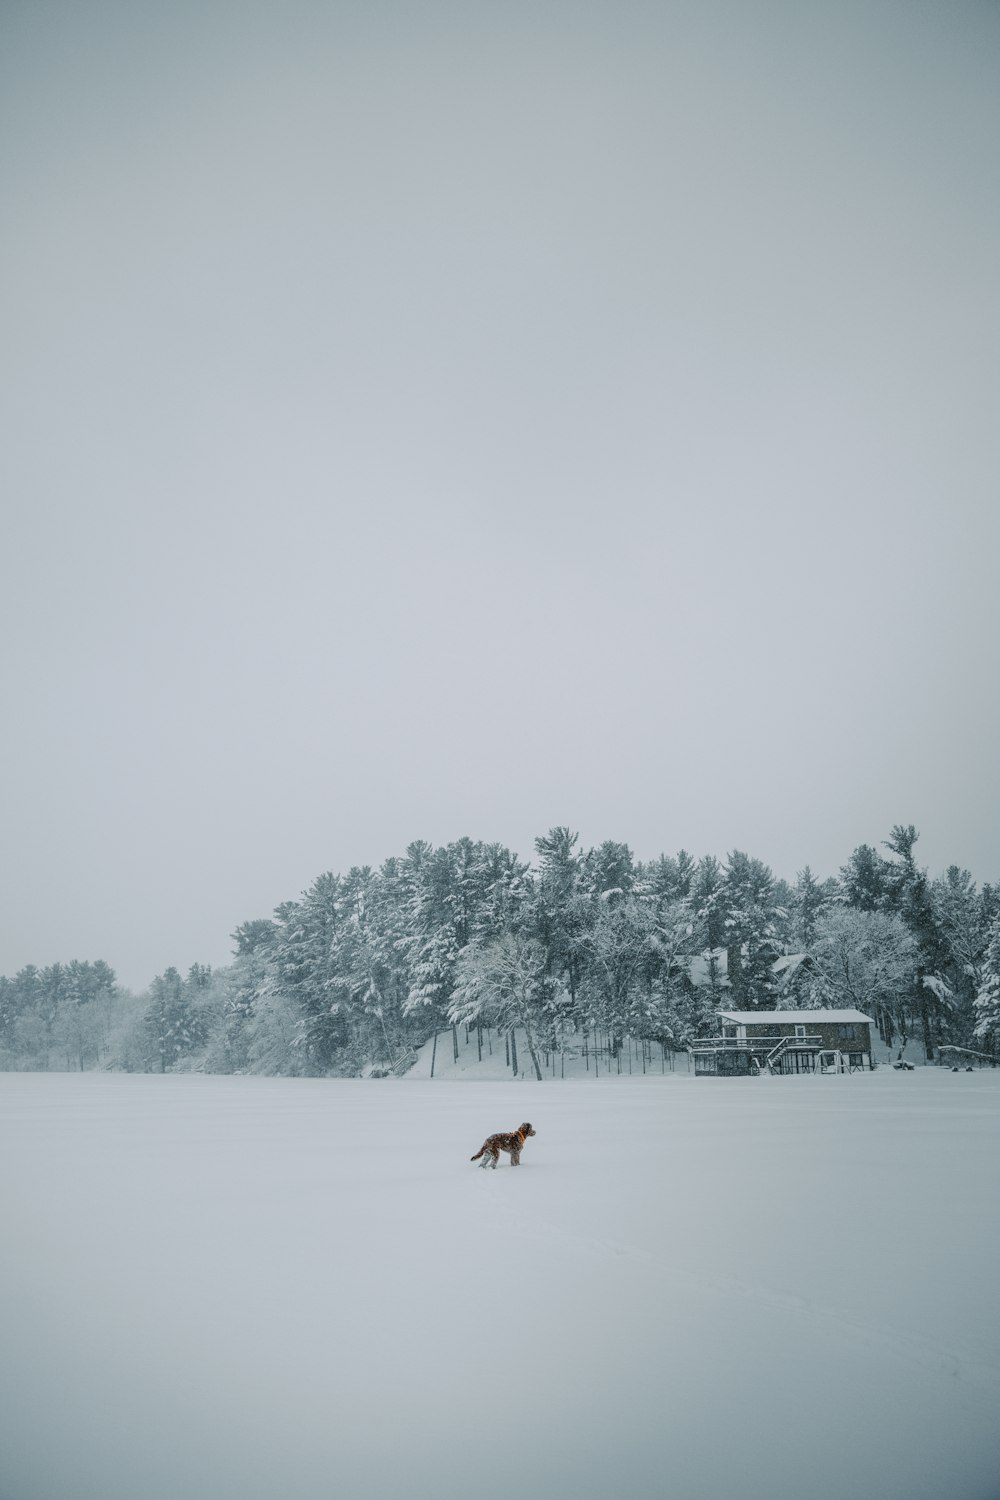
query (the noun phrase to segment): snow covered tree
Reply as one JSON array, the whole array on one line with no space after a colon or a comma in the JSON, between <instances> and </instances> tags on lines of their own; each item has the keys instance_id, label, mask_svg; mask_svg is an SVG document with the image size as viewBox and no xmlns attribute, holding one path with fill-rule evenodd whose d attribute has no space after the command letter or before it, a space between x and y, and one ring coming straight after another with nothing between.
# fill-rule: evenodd
<instances>
[{"instance_id":1,"label":"snow covered tree","mask_svg":"<svg viewBox=\"0 0 1000 1500\"><path fill-rule=\"evenodd\" d=\"M936 1029L938 1043L943 1039L944 1023L952 1011L954 995L946 976L948 961L947 949L935 918L927 871L918 871L905 890L901 913L917 944L918 960L915 976L916 1011L919 1015L926 1060L934 1057L934 1034Z\"/></svg>"},{"instance_id":2,"label":"snow covered tree","mask_svg":"<svg viewBox=\"0 0 1000 1500\"><path fill-rule=\"evenodd\" d=\"M814 939L816 923L821 914L832 905L836 897L836 884L831 881L820 883L815 877L807 864L797 875L792 897L793 931L793 940L800 951L808 951Z\"/></svg>"},{"instance_id":3,"label":"snow covered tree","mask_svg":"<svg viewBox=\"0 0 1000 1500\"><path fill-rule=\"evenodd\" d=\"M920 835L913 825L895 825L884 845L895 858L883 861L884 890L883 909L900 914L915 941L917 952L911 996L912 1011L919 1019L926 1060L932 1060L934 1044L932 1024L936 1022L940 1039L942 1012L949 1010L952 992L943 973L947 963L947 955L935 917L927 873L916 865L914 849Z\"/></svg>"},{"instance_id":4,"label":"snow covered tree","mask_svg":"<svg viewBox=\"0 0 1000 1500\"><path fill-rule=\"evenodd\" d=\"M546 969L549 980L546 1007L552 1046L568 1019L575 1024L581 978L586 965L585 938L592 918L591 901L583 892L581 884L581 857L577 848L578 834L560 825L534 842L541 863L535 888L531 927L546 951Z\"/></svg>"},{"instance_id":5,"label":"snow covered tree","mask_svg":"<svg viewBox=\"0 0 1000 1500\"><path fill-rule=\"evenodd\" d=\"M697 866L691 855L682 849L675 857L664 855L646 865L640 866L638 870L639 881L648 892L658 900L674 900L688 898L691 894L696 874Z\"/></svg>"},{"instance_id":6,"label":"snow covered tree","mask_svg":"<svg viewBox=\"0 0 1000 1500\"><path fill-rule=\"evenodd\" d=\"M887 1046L898 1029L905 1040L918 953L916 944L901 918L895 914L833 907L818 919L810 954L830 1004L839 1008L854 1008L874 1016Z\"/></svg>"},{"instance_id":7,"label":"snow covered tree","mask_svg":"<svg viewBox=\"0 0 1000 1500\"><path fill-rule=\"evenodd\" d=\"M349 1022L350 1036L344 1063L355 1072L366 1062L376 1060L391 1068L406 1046L404 1012L411 977L406 955L406 930L398 900L401 893L398 864L393 860L376 875L369 867L351 869L343 886L343 921L338 933L335 975L331 982L331 993Z\"/></svg>"},{"instance_id":8,"label":"snow covered tree","mask_svg":"<svg viewBox=\"0 0 1000 1500\"><path fill-rule=\"evenodd\" d=\"M953 865L932 883L931 894L935 918L944 952L942 974L953 996L951 1011L951 1040L962 1045L971 1045L977 1018L975 1001L981 985L990 924L989 901L977 892L975 882L969 871Z\"/></svg>"},{"instance_id":9,"label":"snow covered tree","mask_svg":"<svg viewBox=\"0 0 1000 1500\"><path fill-rule=\"evenodd\" d=\"M846 865L841 869L840 878L844 901L850 906L863 911L875 911L881 909L885 901L887 885L885 862L870 845L861 845L855 849Z\"/></svg>"},{"instance_id":10,"label":"snow covered tree","mask_svg":"<svg viewBox=\"0 0 1000 1500\"><path fill-rule=\"evenodd\" d=\"M52 1056L58 1043L58 1022L61 1010L69 997L69 975L66 966L56 962L41 971L37 988L37 1017L40 1024L39 1038L44 1061L42 1065L46 1070L50 1067Z\"/></svg>"},{"instance_id":11,"label":"snow covered tree","mask_svg":"<svg viewBox=\"0 0 1000 1500\"><path fill-rule=\"evenodd\" d=\"M345 917L344 883L342 877L328 872L317 878L299 902L285 902L276 909L274 919L276 930L273 951L274 973L268 996L282 995L296 1004L304 1022L303 1037L308 1072L321 1074L336 1070L350 1037L350 1013L337 986L340 976L339 940Z\"/></svg>"},{"instance_id":12,"label":"snow covered tree","mask_svg":"<svg viewBox=\"0 0 1000 1500\"><path fill-rule=\"evenodd\" d=\"M741 1009L766 1008L773 1000L772 967L781 950L777 929L778 912L774 891L774 876L766 865L739 850L729 855L722 887L721 898L724 910L725 945L727 949L729 982L735 1007Z\"/></svg>"},{"instance_id":13,"label":"snow covered tree","mask_svg":"<svg viewBox=\"0 0 1000 1500\"><path fill-rule=\"evenodd\" d=\"M232 965L214 978L218 1002L209 1031L205 1065L207 1071L223 1073L240 1073L253 1071L250 1050L259 1001L276 987L276 953L278 930L275 922L268 919L255 919L242 924L230 935L234 945Z\"/></svg>"},{"instance_id":14,"label":"snow covered tree","mask_svg":"<svg viewBox=\"0 0 1000 1500\"><path fill-rule=\"evenodd\" d=\"M587 1020L592 1027L602 1026L608 1034L611 1055L617 1058L625 1037L644 1035L643 980L651 957L656 927L656 914L649 905L635 897L619 899L617 887L599 903L596 918L586 940L588 963L583 986L583 996Z\"/></svg>"},{"instance_id":15,"label":"snow covered tree","mask_svg":"<svg viewBox=\"0 0 1000 1500\"><path fill-rule=\"evenodd\" d=\"M468 944L458 959L449 1012L451 1022L469 1024L481 1018L503 1031L512 1032L515 1027L523 1028L536 1078L542 1080L535 1035L545 993L547 958L544 947L538 940L517 932L509 931L492 940Z\"/></svg>"},{"instance_id":16,"label":"snow covered tree","mask_svg":"<svg viewBox=\"0 0 1000 1500\"><path fill-rule=\"evenodd\" d=\"M446 847L435 851L421 840L408 846L404 868L409 892L407 948L411 975L410 989L405 1004L406 1014L412 1014L418 1007L425 1008L435 1034L447 1015L455 980L455 970L459 955L468 940L468 929L456 902L454 857Z\"/></svg>"},{"instance_id":17,"label":"snow covered tree","mask_svg":"<svg viewBox=\"0 0 1000 1500\"><path fill-rule=\"evenodd\" d=\"M247 1028L245 1052L247 1071L259 1074L289 1077L314 1076L318 1070L309 1046L307 1016L291 994L277 986L267 985L257 994L251 1020Z\"/></svg>"},{"instance_id":18,"label":"snow covered tree","mask_svg":"<svg viewBox=\"0 0 1000 1500\"><path fill-rule=\"evenodd\" d=\"M691 960L704 948L704 928L696 919L689 895L655 900L649 903L654 920L647 944L647 989L644 1004L643 1035L657 1039L664 1047L668 1041L682 1043L701 1033L699 1022L708 1021L695 1002L699 998L690 980Z\"/></svg>"},{"instance_id":19,"label":"snow covered tree","mask_svg":"<svg viewBox=\"0 0 1000 1500\"><path fill-rule=\"evenodd\" d=\"M116 984L115 972L103 960L93 963L74 960L66 967L59 1013L53 1027L53 1035L65 1052L67 1067L77 1066L81 1072L88 1066L96 1063L107 1038L111 1010Z\"/></svg>"},{"instance_id":20,"label":"snow covered tree","mask_svg":"<svg viewBox=\"0 0 1000 1500\"><path fill-rule=\"evenodd\" d=\"M468 893L471 898L470 935L480 942L486 942L501 935L531 925L535 895L534 881L529 866L500 843L474 845L474 857L466 877Z\"/></svg>"},{"instance_id":21,"label":"snow covered tree","mask_svg":"<svg viewBox=\"0 0 1000 1500\"><path fill-rule=\"evenodd\" d=\"M44 1041L44 1027L41 1017L42 973L35 965L27 965L10 979L4 979L4 1009L3 1032L11 1067L33 1066L40 1069L48 1066L47 1057L43 1063L40 1056Z\"/></svg>"},{"instance_id":22,"label":"snow covered tree","mask_svg":"<svg viewBox=\"0 0 1000 1500\"><path fill-rule=\"evenodd\" d=\"M633 890L636 874L632 852L627 844L606 840L599 847L588 850L582 861L581 874L583 888L593 896L615 897L627 897Z\"/></svg>"},{"instance_id":23,"label":"snow covered tree","mask_svg":"<svg viewBox=\"0 0 1000 1500\"><path fill-rule=\"evenodd\" d=\"M774 878L772 892L772 900L774 911L774 928L779 950L786 953L790 947L798 946L792 942L795 935L795 893L793 888L784 878Z\"/></svg>"},{"instance_id":24,"label":"snow covered tree","mask_svg":"<svg viewBox=\"0 0 1000 1500\"><path fill-rule=\"evenodd\" d=\"M193 1007L190 993L176 968L171 966L153 980L149 993L149 999L144 1018L144 1027L149 1039L149 1062L153 1069L165 1073L205 1040L202 1019Z\"/></svg>"},{"instance_id":25,"label":"snow covered tree","mask_svg":"<svg viewBox=\"0 0 1000 1500\"><path fill-rule=\"evenodd\" d=\"M422 841L409 845L403 868L410 895L407 904L408 937L405 944L410 967L410 988L405 1004L406 1015L414 1017L423 1011L433 1033L435 1058L438 1030L449 1017L459 956L474 937L477 917L477 892L483 884L482 846L466 838L435 850ZM452 1018L451 1025L454 1056L458 1056L457 1026ZM490 921L483 912L483 928L490 928Z\"/></svg>"},{"instance_id":26,"label":"snow covered tree","mask_svg":"<svg viewBox=\"0 0 1000 1500\"><path fill-rule=\"evenodd\" d=\"M1000 914L994 918L987 935L988 939L975 1000L976 1019L975 1036L987 1043L991 1051L1000 1051Z\"/></svg>"},{"instance_id":27,"label":"snow covered tree","mask_svg":"<svg viewBox=\"0 0 1000 1500\"><path fill-rule=\"evenodd\" d=\"M14 1048L16 1020L19 1013L17 987L14 980L0 975L0 1071L15 1067L15 1052Z\"/></svg>"},{"instance_id":28,"label":"snow covered tree","mask_svg":"<svg viewBox=\"0 0 1000 1500\"><path fill-rule=\"evenodd\" d=\"M724 876L719 861L713 856L706 856L699 861L691 884L691 896L694 913L704 928L705 945L710 951L726 947L726 917L723 895Z\"/></svg>"}]
</instances>

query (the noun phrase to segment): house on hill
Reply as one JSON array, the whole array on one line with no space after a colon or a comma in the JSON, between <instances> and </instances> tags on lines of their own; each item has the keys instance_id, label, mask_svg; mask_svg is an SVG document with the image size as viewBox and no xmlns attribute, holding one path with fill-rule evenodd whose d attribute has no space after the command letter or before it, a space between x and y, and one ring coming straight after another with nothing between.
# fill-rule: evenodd
<instances>
[{"instance_id":1,"label":"house on hill","mask_svg":"<svg viewBox=\"0 0 1000 1500\"><path fill-rule=\"evenodd\" d=\"M873 1069L872 1019L857 1010L719 1011L720 1035L693 1041L690 1045L696 1076L745 1076L763 1073L782 1074L824 1072L853 1072Z\"/></svg>"},{"instance_id":2,"label":"house on hill","mask_svg":"<svg viewBox=\"0 0 1000 1500\"><path fill-rule=\"evenodd\" d=\"M797 952L782 955L771 965L772 987L777 1006L785 1008L801 1008L810 1006L810 993L815 989L817 982L817 972L815 962L808 953Z\"/></svg>"},{"instance_id":3,"label":"house on hill","mask_svg":"<svg viewBox=\"0 0 1000 1500\"><path fill-rule=\"evenodd\" d=\"M783 954L773 961L770 967L770 987L776 1004L791 1008L809 1006L811 993L816 987L817 973L814 961L809 953L796 952ZM730 952L724 946L695 955L687 960L687 972L690 983L696 989L713 987L717 990L732 990L730 975Z\"/></svg>"}]
</instances>

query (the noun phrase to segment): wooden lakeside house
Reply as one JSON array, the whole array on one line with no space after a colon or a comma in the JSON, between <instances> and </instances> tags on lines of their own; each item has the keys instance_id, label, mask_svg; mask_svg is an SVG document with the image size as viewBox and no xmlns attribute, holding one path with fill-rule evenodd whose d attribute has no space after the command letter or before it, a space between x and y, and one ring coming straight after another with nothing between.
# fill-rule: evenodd
<instances>
[{"instance_id":1,"label":"wooden lakeside house","mask_svg":"<svg viewBox=\"0 0 1000 1500\"><path fill-rule=\"evenodd\" d=\"M749 1076L763 1073L778 1074L854 1072L874 1069L871 1018L856 1010L797 1010L781 1011L719 1011L720 1035L691 1042L690 1049L696 1076Z\"/></svg>"}]
</instances>

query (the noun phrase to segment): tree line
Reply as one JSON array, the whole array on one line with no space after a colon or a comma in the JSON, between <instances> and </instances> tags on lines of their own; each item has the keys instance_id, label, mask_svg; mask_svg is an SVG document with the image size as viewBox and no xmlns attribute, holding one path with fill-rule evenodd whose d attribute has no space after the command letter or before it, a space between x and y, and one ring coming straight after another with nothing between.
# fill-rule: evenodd
<instances>
[{"instance_id":1,"label":"tree line","mask_svg":"<svg viewBox=\"0 0 1000 1500\"><path fill-rule=\"evenodd\" d=\"M139 997L123 989L105 961L28 968L0 981L0 1068L253 1072L311 1077L403 1070L421 1043L450 1031L457 1052L458 1028L503 1037L511 1067L541 1076L541 1059L583 1045L614 1061L628 1045L677 1048L718 1030L718 1009L856 1008L872 1016L887 1047L915 1038L929 1060L943 1044L1000 1055L1000 886L977 883L956 865L934 879L916 862L917 829L897 824L879 850L862 844L835 878L818 881L807 866L790 884L745 852L696 859L685 851L644 863L625 844L609 841L585 851L570 828L556 827L537 840L532 865L502 845L462 839L438 848L419 840L380 867L321 874L301 897L237 928L229 967L169 968ZM517 1057L518 1035L529 1055Z\"/></svg>"}]
</instances>

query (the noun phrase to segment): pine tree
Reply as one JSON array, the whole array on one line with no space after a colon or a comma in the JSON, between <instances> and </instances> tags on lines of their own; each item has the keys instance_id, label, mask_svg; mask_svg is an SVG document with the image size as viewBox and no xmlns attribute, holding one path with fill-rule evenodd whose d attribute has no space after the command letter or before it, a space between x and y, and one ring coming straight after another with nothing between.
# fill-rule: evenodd
<instances>
[{"instance_id":1,"label":"pine tree","mask_svg":"<svg viewBox=\"0 0 1000 1500\"><path fill-rule=\"evenodd\" d=\"M704 929L706 947L710 950L722 949L726 944L726 917L723 899L723 874L719 861L713 856L706 856L699 861L693 878L691 894L694 912Z\"/></svg>"},{"instance_id":2,"label":"pine tree","mask_svg":"<svg viewBox=\"0 0 1000 1500\"><path fill-rule=\"evenodd\" d=\"M944 952L942 971L953 997L951 1039L962 1045L969 1045L973 1039L976 1021L975 1000L981 984L990 923L988 904L978 892L970 872L953 865L932 883L931 898Z\"/></svg>"},{"instance_id":3,"label":"pine tree","mask_svg":"<svg viewBox=\"0 0 1000 1500\"><path fill-rule=\"evenodd\" d=\"M273 976L266 992L273 1013L279 1013L278 997L291 1002L302 1023L298 1045L303 1054L302 1071L321 1075L339 1068L351 1036L351 1009L341 985L342 970L340 946L348 910L342 877L328 872L318 877L299 902L285 902L274 913Z\"/></svg>"},{"instance_id":4,"label":"pine tree","mask_svg":"<svg viewBox=\"0 0 1000 1500\"><path fill-rule=\"evenodd\" d=\"M172 966L155 978L150 988L150 997L145 1016L145 1027L150 1039L153 1066L163 1074L204 1040L198 1018L193 1009L190 995L177 969Z\"/></svg>"},{"instance_id":5,"label":"pine tree","mask_svg":"<svg viewBox=\"0 0 1000 1500\"><path fill-rule=\"evenodd\" d=\"M810 868L807 864L797 875L792 902L795 939L803 951L808 951L814 939L817 920L831 904L834 897L834 891L829 883L822 884L815 879Z\"/></svg>"},{"instance_id":6,"label":"pine tree","mask_svg":"<svg viewBox=\"0 0 1000 1500\"><path fill-rule=\"evenodd\" d=\"M976 1018L975 1035L987 1043L991 1051L1000 1051L1000 915L996 915L987 933L988 938L981 975L975 1001Z\"/></svg>"},{"instance_id":7,"label":"pine tree","mask_svg":"<svg viewBox=\"0 0 1000 1500\"><path fill-rule=\"evenodd\" d=\"M636 874L632 852L627 844L610 841L606 841L597 848L588 850L582 861L582 882L584 889L593 895L609 898L624 898L633 892Z\"/></svg>"},{"instance_id":8,"label":"pine tree","mask_svg":"<svg viewBox=\"0 0 1000 1500\"><path fill-rule=\"evenodd\" d=\"M766 865L740 851L733 851L729 856L721 894L725 915L724 921L728 964L728 975L734 1006L740 1009L767 1008L773 998L772 967L780 951L776 922L777 916L773 875Z\"/></svg>"},{"instance_id":9,"label":"pine tree","mask_svg":"<svg viewBox=\"0 0 1000 1500\"><path fill-rule=\"evenodd\" d=\"M850 906L863 911L876 911L884 906L887 890L886 863L871 846L861 845L855 849L848 862L839 872L844 901Z\"/></svg>"},{"instance_id":10,"label":"pine tree","mask_svg":"<svg viewBox=\"0 0 1000 1500\"><path fill-rule=\"evenodd\" d=\"M242 924L230 935L234 946L232 965L220 977L220 1005L211 1032L206 1061L207 1070L225 1073L236 1073L252 1070L253 1035L258 1022L258 1008L267 996L277 990L277 924L270 919L255 919ZM274 1067L273 1072L285 1072L284 1068Z\"/></svg>"},{"instance_id":11,"label":"pine tree","mask_svg":"<svg viewBox=\"0 0 1000 1500\"><path fill-rule=\"evenodd\" d=\"M582 863L577 846L578 834L561 825L534 842L540 861L539 875L535 888L533 920L534 931L546 951L546 972L551 984L550 994L554 997L567 993L569 1004L561 1004L553 998L551 1020L557 1024L568 1014L575 1017L581 980L585 965L585 936L589 926L591 904L581 889Z\"/></svg>"},{"instance_id":12,"label":"pine tree","mask_svg":"<svg viewBox=\"0 0 1000 1500\"><path fill-rule=\"evenodd\" d=\"M459 955L468 941L470 924L467 900L458 898L459 873L467 863L465 843L433 850L421 841L408 847L404 869L409 891L407 910L409 928L406 945L411 977L410 988L405 1004L405 1012L408 1016L423 1008L432 1028L436 1053L437 1032L446 1019L454 988Z\"/></svg>"},{"instance_id":13,"label":"pine tree","mask_svg":"<svg viewBox=\"0 0 1000 1500\"><path fill-rule=\"evenodd\" d=\"M934 1053L932 1018L940 1020L939 1012L949 1007L951 991L942 973L947 961L946 948L937 925L926 871L917 867L914 851L919 835L914 825L895 825L884 845L896 858L883 862L885 894L882 901L885 909L898 913L906 924L917 945L917 960L914 972L912 995L912 1009L919 1016L925 1059L932 1060Z\"/></svg>"}]
</instances>

